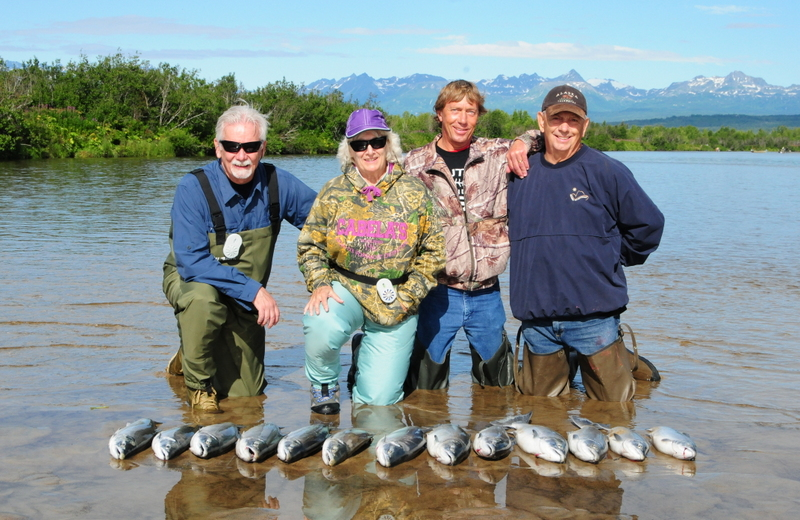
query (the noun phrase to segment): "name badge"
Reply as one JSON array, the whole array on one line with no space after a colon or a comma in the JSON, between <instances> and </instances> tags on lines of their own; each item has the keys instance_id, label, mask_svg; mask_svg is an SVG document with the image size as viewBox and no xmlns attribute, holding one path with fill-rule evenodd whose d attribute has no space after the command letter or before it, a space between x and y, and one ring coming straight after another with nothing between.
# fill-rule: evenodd
<instances>
[{"instance_id":1,"label":"name badge","mask_svg":"<svg viewBox=\"0 0 800 520\"><path fill-rule=\"evenodd\" d=\"M239 234L235 233L228 235L223 246L223 253L224 257L219 260L224 261L234 260L238 258L240 254L243 241Z\"/></svg>"},{"instance_id":2,"label":"name badge","mask_svg":"<svg viewBox=\"0 0 800 520\"><path fill-rule=\"evenodd\" d=\"M376 285L376 289L381 299L384 303L389 304L395 301L397 296L396 292L394 288L389 279L382 278L378 280Z\"/></svg>"}]
</instances>

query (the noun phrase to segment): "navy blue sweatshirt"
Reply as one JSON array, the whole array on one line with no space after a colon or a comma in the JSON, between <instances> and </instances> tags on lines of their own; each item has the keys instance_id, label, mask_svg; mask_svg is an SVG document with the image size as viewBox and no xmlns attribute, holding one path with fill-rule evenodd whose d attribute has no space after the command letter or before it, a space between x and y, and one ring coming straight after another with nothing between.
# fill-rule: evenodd
<instances>
[{"instance_id":1,"label":"navy blue sweatshirt","mask_svg":"<svg viewBox=\"0 0 800 520\"><path fill-rule=\"evenodd\" d=\"M623 311L628 301L626 279L622 267L642 264L658 246L663 232L664 216L635 180L629 169L620 162L584 144L574 155L564 162L551 164L546 161L542 152L529 158L529 175L523 179L512 177L508 187L509 234L511 242L510 273L510 302L513 315L519 320L540 319L563 320L610 316Z\"/></svg>"}]
</instances>

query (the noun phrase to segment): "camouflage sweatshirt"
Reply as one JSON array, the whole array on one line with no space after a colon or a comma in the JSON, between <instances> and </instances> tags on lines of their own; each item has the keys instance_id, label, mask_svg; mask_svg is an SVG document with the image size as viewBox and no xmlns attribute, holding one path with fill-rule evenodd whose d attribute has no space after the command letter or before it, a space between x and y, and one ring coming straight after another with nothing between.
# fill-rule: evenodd
<instances>
[{"instance_id":1,"label":"camouflage sweatshirt","mask_svg":"<svg viewBox=\"0 0 800 520\"><path fill-rule=\"evenodd\" d=\"M376 186L370 186L352 166L343 174L327 182L318 195L298 239L298 262L310 292L335 280L348 289L360 303L367 318L382 325L395 325L416 313L420 302L436 284L436 274L445 266L444 240L435 203L430 193L418 179L405 175L400 165L395 165ZM398 278L408 272L408 281L396 286L397 298L392 304L383 303L374 285L354 281L330 267L333 263L356 274L376 278Z\"/></svg>"},{"instance_id":2,"label":"camouflage sweatshirt","mask_svg":"<svg viewBox=\"0 0 800 520\"><path fill-rule=\"evenodd\" d=\"M456 185L445 162L436 152L436 144L441 137L441 133L430 143L408 153L403 165L409 174L419 178L433 193L444 213L441 218L446 244L446 268L438 276L438 282L462 290L477 290L493 286L506 266L510 252L507 222L507 205L506 201L508 176L505 172L506 154L512 142L506 139L473 138L464 172L464 193L466 210L462 209L458 196ZM540 134L536 129L518 137L529 145L531 152L540 151L543 147Z\"/></svg>"}]
</instances>

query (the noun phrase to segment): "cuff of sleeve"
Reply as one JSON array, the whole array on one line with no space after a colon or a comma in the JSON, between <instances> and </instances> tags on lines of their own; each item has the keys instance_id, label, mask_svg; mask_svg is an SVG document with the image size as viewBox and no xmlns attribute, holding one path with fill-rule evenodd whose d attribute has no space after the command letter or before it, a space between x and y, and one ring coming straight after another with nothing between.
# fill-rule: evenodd
<instances>
[{"instance_id":1,"label":"cuff of sleeve","mask_svg":"<svg viewBox=\"0 0 800 520\"><path fill-rule=\"evenodd\" d=\"M256 296L258 292L262 287L260 283L255 280L250 279L245 285L241 293L240 299L249 303L252 303Z\"/></svg>"},{"instance_id":2,"label":"cuff of sleeve","mask_svg":"<svg viewBox=\"0 0 800 520\"><path fill-rule=\"evenodd\" d=\"M515 138L515 140L519 140L523 142L528 148L528 153L530 154L535 153L543 149L543 142L540 130L530 130L525 133Z\"/></svg>"},{"instance_id":3,"label":"cuff of sleeve","mask_svg":"<svg viewBox=\"0 0 800 520\"><path fill-rule=\"evenodd\" d=\"M314 277L308 281L308 285L310 292L312 292L320 287L325 286L332 286L332 279L330 269L325 269L325 272Z\"/></svg>"}]
</instances>

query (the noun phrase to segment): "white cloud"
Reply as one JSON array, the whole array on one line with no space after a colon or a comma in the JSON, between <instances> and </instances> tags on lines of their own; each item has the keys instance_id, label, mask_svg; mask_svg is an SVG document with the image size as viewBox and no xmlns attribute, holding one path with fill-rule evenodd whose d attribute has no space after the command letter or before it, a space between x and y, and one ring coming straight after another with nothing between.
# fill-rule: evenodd
<instances>
[{"instance_id":1,"label":"white cloud","mask_svg":"<svg viewBox=\"0 0 800 520\"><path fill-rule=\"evenodd\" d=\"M734 29L759 29L764 28L769 29L782 27L776 24L768 24L746 23L732 23L725 26L725 28Z\"/></svg>"},{"instance_id":2,"label":"white cloud","mask_svg":"<svg viewBox=\"0 0 800 520\"><path fill-rule=\"evenodd\" d=\"M131 15L113 17L91 18L85 18L80 20L61 22L54 22L47 27L16 30L16 34L26 36L57 35L67 35L71 34L101 36L129 34L142 35L155 35L159 36L170 35L193 36L222 39L241 37L242 31L227 28L203 25L182 24L169 19Z\"/></svg>"},{"instance_id":3,"label":"white cloud","mask_svg":"<svg viewBox=\"0 0 800 520\"><path fill-rule=\"evenodd\" d=\"M666 62L702 63L722 63L720 59L709 56L702 56L686 57L670 51L656 51L609 45L587 46L579 44L550 42L535 44L521 41L486 44L453 44L435 48L422 49L418 52L429 54L477 56L486 57L541 59L611 61L643 61Z\"/></svg>"},{"instance_id":4,"label":"white cloud","mask_svg":"<svg viewBox=\"0 0 800 520\"><path fill-rule=\"evenodd\" d=\"M351 34L365 36L398 35L426 35L435 34L437 31L426 29L420 27L404 26L405 27L372 29L360 27L344 29L341 32L345 34Z\"/></svg>"},{"instance_id":5,"label":"white cloud","mask_svg":"<svg viewBox=\"0 0 800 520\"><path fill-rule=\"evenodd\" d=\"M749 7L732 5L719 5L711 6L695 5L696 8L707 12L711 14L718 15L723 15L743 13L747 12L751 10Z\"/></svg>"}]
</instances>

